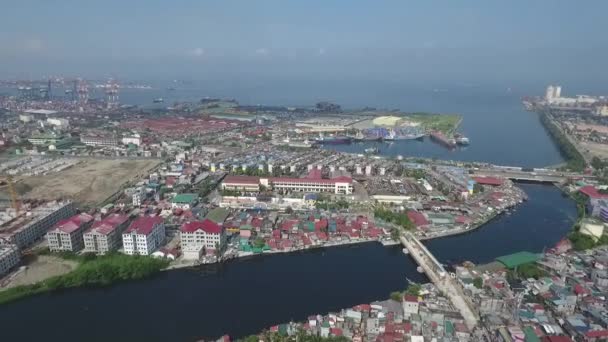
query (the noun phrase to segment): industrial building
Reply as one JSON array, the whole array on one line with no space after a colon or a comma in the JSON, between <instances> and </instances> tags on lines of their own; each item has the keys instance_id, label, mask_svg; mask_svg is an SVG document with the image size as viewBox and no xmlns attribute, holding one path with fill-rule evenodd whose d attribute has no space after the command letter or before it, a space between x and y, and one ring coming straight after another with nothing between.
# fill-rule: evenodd
<instances>
[{"instance_id":1,"label":"industrial building","mask_svg":"<svg viewBox=\"0 0 608 342\"><path fill-rule=\"evenodd\" d=\"M75 214L75 207L71 201L60 201L62 202L52 201L44 204L32 209L26 215L22 215L0 226L0 238L18 246L19 249L23 249L31 245L45 235L48 229L61 220L69 217Z\"/></svg>"},{"instance_id":2,"label":"industrial building","mask_svg":"<svg viewBox=\"0 0 608 342\"><path fill-rule=\"evenodd\" d=\"M120 214L112 214L100 221L95 221L91 227L83 235L85 252L92 252L98 254L105 254L109 252L117 250L121 245L121 234L128 225L129 216Z\"/></svg>"},{"instance_id":3,"label":"industrial building","mask_svg":"<svg viewBox=\"0 0 608 342\"><path fill-rule=\"evenodd\" d=\"M122 238L124 253L130 255L150 255L159 248L165 242L165 225L162 217L143 216L134 220L126 231L122 234Z\"/></svg>"},{"instance_id":4,"label":"industrial building","mask_svg":"<svg viewBox=\"0 0 608 342\"><path fill-rule=\"evenodd\" d=\"M93 220L92 216L85 213L81 213L70 218L59 222L57 224L52 230L48 231L46 235L48 246L50 251L66 251L77 252L84 248L83 231L89 227Z\"/></svg>"}]
</instances>

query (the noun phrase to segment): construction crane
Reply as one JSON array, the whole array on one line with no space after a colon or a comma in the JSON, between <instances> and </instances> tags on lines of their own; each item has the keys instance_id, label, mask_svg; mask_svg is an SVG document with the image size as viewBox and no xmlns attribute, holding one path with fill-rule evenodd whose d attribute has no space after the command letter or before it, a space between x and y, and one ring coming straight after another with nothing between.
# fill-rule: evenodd
<instances>
[{"instance_id":1,"label":"construction crane","mask_svg":"<svg viewBox=\"0 0 608 342\"><path fill-rule=\"evenodd\" d=\"M11 205L11 206L15 211L17 215L20 213L21 205L19 198L14 185L13 178L11 175L7 175L3 176L0 176L0 181L8 183L7 184L10 197Z\"/></svg>"}]
</instances>

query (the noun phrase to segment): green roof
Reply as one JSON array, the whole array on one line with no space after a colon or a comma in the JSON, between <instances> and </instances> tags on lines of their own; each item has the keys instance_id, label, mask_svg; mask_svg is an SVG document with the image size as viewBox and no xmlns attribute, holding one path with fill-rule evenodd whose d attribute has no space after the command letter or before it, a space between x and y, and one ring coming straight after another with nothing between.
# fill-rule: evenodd
<instances>
[{"instance_id":1,"label":"green roof","mask_svg":"<svg viewBox=\"0 0 608 342\"><path fill-rule=\"evenodd\" d=\"M525 342L540 342L540 340L536 334L535 333L533 328L529 326L526 326L523 330L523 331L525 335Z\"/></svg>"},{"instance_id":2,"label":"green roof","mask_svg":"<svg viewBox=\"0 0 608 342\"><path fill-rule=\"evenodd\" d=\"M451 321L445 321L445 330L446 334L451 335L453 335L454 331L454 327Z\"/></svg>"},{"instance_id":3,"label":"green roof","mask_svg":"<svg viewBox=\"0 0 608 342\"><path fill-rule=\"evenodd\" d=\"M227 209L221 208L216 208L212 210L207 214L206 218L216 223L223 223L229 215L229 211Z\"/></svg>"},{"instance_id":4,"label":"green roof","mask_svg":"<svg viewBox=\"0 0 608 342\"><path fill-rule=\"evenodd\" d=\"M193 203L198 199L198 195L193 193L182 193L184 194L179 194L174 197L172 201L172 203L189 204Z\"/></svg>"},{"instance_id":5,"label":"green roof","mask_svg":"<svg viewBox=\"0 0 608 342\"><path fill-rule=\"evenodd\" d=\"M514 268L520 265L536 262L539 258L539 254L523 251L520 252L496 258L496 260L503 264L510 269Z\"/></svg>"}]
</instances>

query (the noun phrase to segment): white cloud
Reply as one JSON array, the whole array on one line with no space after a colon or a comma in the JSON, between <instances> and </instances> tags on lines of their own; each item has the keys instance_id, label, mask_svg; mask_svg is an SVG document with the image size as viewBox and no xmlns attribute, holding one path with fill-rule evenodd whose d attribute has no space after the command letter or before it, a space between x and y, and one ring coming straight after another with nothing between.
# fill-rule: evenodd
<instances>
[{"instance_id":1,"label":"white cloud","mask_svg":"<svg viewBox=\"0 0 608 342\"><path fill-rule=\"evenodd\" d=\"M204 55L205 54L205 50L203 48L199 47L197 48L195 48L192 52L193 55L199 57Z\"/></svg>"},{"instance_id":2,"label":"white cloud","mask_svg":"<svg viewBox=\"0 0 608 342\"><path fill-rule=\"evenodd\" d=\"M261 56L265 56L269 54L269 50L265 48L259 48L255 50L255 54Z\"/></svg>"},{"instance_id":3,"label":"white cloud","mask_svg":"<svg viewBox=\"0 0 608 342\"><path fill-rule=\"evenodd\" d=\"M23 41L23 46L24 50L34 52L42 50L44 47L42 40L35 38L31 38Z\"/></svg>"}]
</instances>

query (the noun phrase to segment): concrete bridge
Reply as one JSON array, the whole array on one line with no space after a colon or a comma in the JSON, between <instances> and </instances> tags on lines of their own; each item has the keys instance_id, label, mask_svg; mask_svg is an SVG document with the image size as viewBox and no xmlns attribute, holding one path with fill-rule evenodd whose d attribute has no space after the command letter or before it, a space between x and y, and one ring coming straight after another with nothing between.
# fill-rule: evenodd
<instances>
[{"instance_id":1,"label":"concrete bridge","mask_svg":"<svg viewBox=\"0 0 608 342\"><path fill-rule=\"evenodd\" d=\"M520 168L514 167L495 167L491 168L477 168L468 170L472 176L487 176L503 178L514 180L551 183L562 183L570 179L595 179L595 177L590 175L585 175L577 173L565 172L549 169L533 169L530 171L524 171Z\"/></svg>"},{"instance_id":2,"label":"concrete bridge","mask_svg":"<svg viewBox=\"0 0 608 342\"><path fill-rule=\"evenodd\" d=\"M416 262L424 271L427 276L434 284L442 292L449 298L456 309L459 310L465 321L465 322L470 331L477 326L479 319L476 313L467 300L462 288L457 284L455 280L448 275L443 266L421 242L409 232L405 232L400 238L401 242Z\"/></svg>"}]
</instances>

